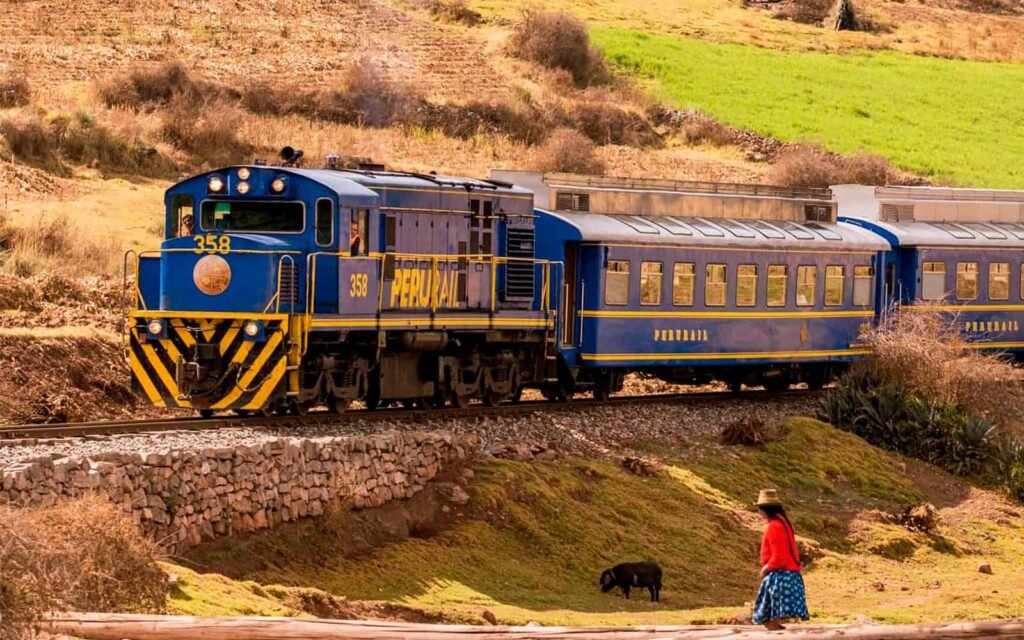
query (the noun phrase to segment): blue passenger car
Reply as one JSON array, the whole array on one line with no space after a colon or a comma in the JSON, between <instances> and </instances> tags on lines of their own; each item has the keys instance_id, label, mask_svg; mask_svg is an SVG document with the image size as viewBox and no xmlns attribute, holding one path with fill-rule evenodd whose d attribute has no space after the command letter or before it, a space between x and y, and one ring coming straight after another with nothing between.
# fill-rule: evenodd
<instances>
[{"instance_id":1,"label":"blue passenger car","mask_svg":"<svg viewBox=\"0 0 1024 640\"><path fill-rule=\"evenodd\" d=\"M460 403L475 397L492 403L515 397L524 386L542 384L554 355L554 311L551 305L551 265L536 257L532 193L503 182L372 170L312 169L257 164L228 167L191 177L171 187L166 194L166 237L160 250L137 256L137 299L131 318L129 358L135 390L154 405L239 412L301 410L324 404L339 409L358 399L372 407L395 400L410 404Z\"/></svg>"},{"instance_id":2,"label":"blue passenger car","mask_svg":"<svg viewBox=\"0 0 1024 640\"><path fill-rule=\"evenodd\" d=\"M911 313L925 306L948 312L975 347L1002 350L1018 354L1024 353L1024 328L1021 317L1024 306L1024 272L1022 254L1024 250L1024 224L1013 222L886 222L853 217L843 217L847 223L859 226L887 239L893 245L884 279L885 296L891 303L900 305L902 312Z\"/></svg>"},{"instance_id":3,"label":"blue passenger car","mask_svg":"<svg viewBox=\"0 0 1024 640\"><path fill-rule=\"evenodd\" d=\"M780 389L801 381L816 388L864 352L857 339L881 309L874 274L884 272L889 243L874 233L843 223L718 219L538 211L537 223L539 254L566 264L559 338L561 359L575 385L592 385L598 396L617 389L622 374L629 371L650 372L668 381L687 383L721 380L736 388L744 384Z\"/></svg>"}]
</instances>

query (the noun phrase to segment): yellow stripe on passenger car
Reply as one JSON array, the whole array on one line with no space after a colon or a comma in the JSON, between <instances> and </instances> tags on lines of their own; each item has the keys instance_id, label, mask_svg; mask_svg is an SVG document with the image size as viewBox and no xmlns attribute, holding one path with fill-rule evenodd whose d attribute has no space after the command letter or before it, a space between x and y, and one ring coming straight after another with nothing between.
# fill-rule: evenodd
<instances>
[{"instance_id":1,"label":"yellow stripe on passenger car","mask_svg":"<svg viewBox=\"0 0 1024 640\"><path fill-rule=\"evenodd\" d=\"M900 306L901 310L916 312L941 311L956 312L966 311L979 312L1014 311L1024 311L1024 305L997 304L993 305L976 304L950 305L911 304Z\"/></svg>"},{"instance_id":2,"label":"yellow stripe on passenger car","mask_svg":"<svg viewBox=\"0 0 1024 640\"><path fill-rule=\"evenodd\" d=\"M130 368L142 387L150 401L155 406L164 407L166 405L162 397L150 379L134 352L130 352Z\"/></svg>"},{"instance_id":3,"label":"yellow stripe on passenger car","mask_svg":"<svg viewBox=\"0 0 1024 640\"><path fill-rule=\"evenodd\" d=\"M179 398L179 392L174 378L167 369L151 344L145 343L141 343L141 347L149 362L153 370L155 370L162 383L171 395L177 405L182 407L187 405Z\"/></svg>"},{"instance_id":4,"label":"yellow stripe on passenger car","mask_svg":"<svg viewBox=\"0 0 1024 640\"><path fill-rule=\"evenodd\" d=\"M798 319L811 318L848 318L871 317L875 314L870 310L816 311L743 312L685 311L637 311L591 310L579 312L583 317L633 319L676 318L721 319L775 319L794 318Z\"/></svg>"},{"instance_id":5,"label":"yellow stripe on passenger car","mask_svg":"<svg viewBox=\"0 0 1024 640\"><path fill-rule=\"evenodd\" d=\"M254 395L252 399L244 408L249 409L257 409L262 408L269 396L277 387L287 370L287 364L286 359L282 357L274 367L268 379L263 382L259 391Z\"/></svg>"},{"instance_id":6,"label":"yellow stripe on passenger car","mask_svg":"<svg viewBox=\"0 0 1024 640\"><path fill-rule=\"evenodd\" d=\"M265 364L282 340L281 332L274 332L252 364L235 384L232 390L223 398L212 406L215 410L229 408L242 395ZM254 342L246 342L239 350L240 354L243 350L247 354ZM236 356L233 362L243 362L245 358Z\"/></svg>"},{"instance_id":7,"label":"yellow stripe on passenger car","mask_svg":"<svg viewBox=\"0 0 1024 640\"><path fill-rule=\"evenodd\" d=\"M752 359L775 358L825 357L843 355L865 355L871 352L867 349L845 349L839 350L772 352L722 353L629 353L607 354L581 354L581 358L598 361L639 360L645 361L662 360L683 360L687 361L709 359Z\"/></svg>"}]
</instances>

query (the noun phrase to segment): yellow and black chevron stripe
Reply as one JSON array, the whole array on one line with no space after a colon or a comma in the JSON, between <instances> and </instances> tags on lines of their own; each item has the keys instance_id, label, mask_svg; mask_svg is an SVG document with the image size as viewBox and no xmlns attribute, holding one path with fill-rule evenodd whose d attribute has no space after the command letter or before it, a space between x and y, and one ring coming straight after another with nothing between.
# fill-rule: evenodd
<instances>
[{"instance_id":1,"label":"yellow and black chevron stripe","mask_svg":"<svg viewBox=\"0 0 1024 640\"><path fill-rule=\"evenodd\" d=\"M169 326L167 339L145 341L146 319L140 315L132 326L129 338L129 361L132 373L132 389L155 406L170 407L192 407L196 404L182 397L176 377L179 362L192 361L198 345L211 345L219 356L221 367L218 376L234 365L234 372L228 375L221 388L199 403L203 408L222 409L259 409L281 393L288 363L288 316L264 316L265 342L245 341L241 327L249 317L240 318L164 317Z\"/></svg>"}]
</instances>

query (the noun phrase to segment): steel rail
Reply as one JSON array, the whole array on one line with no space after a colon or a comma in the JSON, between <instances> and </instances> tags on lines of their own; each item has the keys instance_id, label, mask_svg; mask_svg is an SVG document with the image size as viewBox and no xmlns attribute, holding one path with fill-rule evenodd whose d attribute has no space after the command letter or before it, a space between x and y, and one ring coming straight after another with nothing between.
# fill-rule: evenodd
<instances>
[{"instance_id":1,"label":"steel rail","mask_svg":"<svg viewBox=\"0 0 1024 640\"><path fill-rule=\"evenodd\" d=\"M196 417L67 423L51 423L12 425L0 425L0 442L7 440L67 438L121 434L175 431L197 431L244 427L303 426L346 423L360 420L369 421L421 421L428 422L464 418L483 418L541 412L555 413L602 407L661 403L670 404L696 404L715 401L755 401L796 399L815 396L820 392L801 390L780 392L756 391L730 392L724 391L613 397L607 400L578 399L568 402L557 402L542 400L502 404L495 406L476 404L459 408L449 407L428 410L403 408L367 409L352 410L341 413L321 411L300 415Z\"/></svg>"}]
</instances>

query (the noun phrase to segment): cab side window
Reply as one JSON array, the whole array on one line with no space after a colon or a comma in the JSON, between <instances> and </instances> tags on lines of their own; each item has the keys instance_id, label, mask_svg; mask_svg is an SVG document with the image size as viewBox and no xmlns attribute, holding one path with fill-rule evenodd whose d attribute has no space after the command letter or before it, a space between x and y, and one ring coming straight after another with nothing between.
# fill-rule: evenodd
<instances>
[{"instance_id":1,"label":"cab side window","mask_svg":"<svg viewBox=\"0 0 1024 640\"><path fill-rule=\"evenodd\" d=\"M315 220L315 241L318 246L325 247L329 247L333 244L334 238L334 212L333 203L330 199L322 198L316 201Z\"/></svg>"},{"instance_id":2,"label":"cab side window","mask_svg":"<svg viewBox=\"0 0 1024 640\"><path fill-rule=\"evenodd\" d=\"M366 209L353 209L351 212L351 219L349 240L350 244L350 254L353 256L364 256L368 255L368 241L369 211Z\"/></svg>"},{"instance_id":3,"label":"cab side window","mask_svg":"<svg viewBox=\"0 0 1024 640\"><path fill-rule=\"evenodd\" d=\"M194 199L191 195L185 194L176 194L171 199L168 220L167 237L172 238L190 236L194 234L195 230L194 209Z\"/></svg>"}]
</instances>

